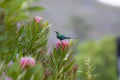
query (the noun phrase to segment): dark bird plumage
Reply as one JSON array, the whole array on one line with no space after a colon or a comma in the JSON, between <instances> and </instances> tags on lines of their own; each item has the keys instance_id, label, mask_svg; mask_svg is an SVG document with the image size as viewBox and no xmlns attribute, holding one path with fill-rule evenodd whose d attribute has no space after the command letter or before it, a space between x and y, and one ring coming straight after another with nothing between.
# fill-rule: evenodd
<instances>
[{"instance_id":1,"label":"dark bird plumage","mask_svg":"<svg viewBox=\"0 0 120 80\"><path fill-rule=\"evenodd\" d=\"M63 35L56 31L54 32L56 32L56 36L59 40L70 39L71 39L71 37L67 37Z\"/></svg>"}]
</instances>

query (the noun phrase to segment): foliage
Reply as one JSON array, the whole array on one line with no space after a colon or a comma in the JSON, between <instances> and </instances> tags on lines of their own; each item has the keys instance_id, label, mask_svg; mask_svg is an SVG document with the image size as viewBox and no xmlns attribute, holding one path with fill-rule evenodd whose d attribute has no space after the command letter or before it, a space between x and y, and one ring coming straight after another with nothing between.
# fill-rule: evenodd
<instances>
[{"instance_id":1,"label":"foliage","mask_svg":"<svg viewBox=\"0 0 120 80\"><path fill-rule=\"evenodd\" d=\"M20 32L16 34L16 31L17 33L19 27L20 27L24 24L23 21L28 19L29 17L29 13L30 11L34 11L43 10L43 7L41 7L35 6L31 7L31 3L32 3L36 0L1 0L0 3L0 46L1 44L0 49L0 53L1 53L0 55L0 59L1 61L4 57L4 59L9 57L9 54L12 55L10 54L14 55L12 54L18 53L14 51L17 46L18 46L17 43L17 39L15 39L20 37L17 37L21 35L17 35L21 33ZM1 55L8 55L6 56L2 56ZM14 56L10 56L12 57ZM21 25L18 25L19 24ZM23 35L23 32L22 33Z\"/></svg>"},{"instance_id":2,"label":"foliage","mask_svg":"<svg viewBox=\"0 0 120 80\"><path fill-rule=\"evenodd\" d=\"M95 73L96 67L92 60L90 59L92 58L87 58L89 59L84 60L82 65L81 68L82 66L82 71L79 71L80 75L79 73L79 77L83 80L97 80L99 78L96 78L100 76L100 75Z\"/></svg>"},{"instance_id":3,"label":"foliage","mask_svg":"<svg viewBox=\"0 0 120 80\"><path fill-rule=\"evenodd\" d=\"M70 44L69 47L63 49L62 47L57 48L55 47L53 51L52 53L51 51L51 55L47 55L47 51L46 48L49 32L49 24L50 23L46 22L43 23L41 19L39 23L34 19L17 29L17 31L15 31L14 38L12 37L10 41L10 44L6 45L3 46L8 49L4 50L6 51L2 53L2 49L0 55L1 63L3 63L1 66L1 70L0 74L3 75L3 71L5 73L4 76L1 77L4 78L7 76L12 78L15 80L24 80L28 79L35 80L44 80L42 79L49 80L62 80L63 78L66 80L69 78L69 80L73 80L74 79L69 77L68 73L68 71L72 71L72 68L75 61L73 55L74 52L72 50L73 47L72 42L75 42L73 41L71 42L71 46ZM20 66L20 61L21 57L25 57L23 56L28 56L34 57L36 61L36 65L32 68L28 66L29 67L25 67L25 69L22 69ZM13 64L9 67L7 66L12 60ZM73 77L75 73L71 72L69 72L69 74L73 75ZM47 79L46 77L47 75ZM8 47L9 46L11 47ZM17 56L18 55L20 56Z\"/></svg>"},{"instance_id":4,"label":"foliage","mask_svg":"<svg viewBox=\"0 0 120 80\"><path fill-rule=\"evenodd\" d=\"M1 14L0 18L0 22L5 25L12 25L17 23L17 22L25 20L29 18L29 12L32 11L37 11L44 10L44 8L39 6L32 6L31 8L31 3L34 3L32 2L36 0L1 0L0 3L0 16Z\"/></svg>"},{"instance_id":5,"label":"foliage","mask_svg":"<svg viewBox=\"0 0 120 80\"><path fill-rule=\"evenodd\" d=\"M73 53L74 53L72 47L73 49L72 41L68 48L65 48L59 47L59 49L55 47L53 51L50 55L47 54L47 50L46 47L48 39L50 28L50 24L47 22L45 22L41 19L43 18L36 17L31 20L25 20L29 18L28 13L29 11L40 10L44 8L40 7L30 7L28 4L30 0L20 0L22 1L16 0L11 0L13 1L6 0L4 0L0 2L0 8L1 12L0 17L2 17L0 23L0 68L0 79L4 80L8 79L19 80L63 80L64 77L64 80L70 79L68 80L73 80L74 76L75 76L76 72L73 72L73 66L75 61ZM34 60L32 58L34 58L36 63L37 64L32 67L30 67L33 63L31 62L27 62L30 61L25 59L31 59ZM21 60L24 58L22 57L27 57L25 58L24 59L24 61L21 65ZM14 4L18 4L16 6L12 5ZM23 66L26 65L25 67L21 67L22 64ZM71 75L73 75L72 77L68 77ZM16 25L19 23L21 25ZM27 58L28 57L33 57L31 58ZM68 74L69 72L69 76Z\"/></svg>"},{"instance_id":6,"label":"foliage","mask_svg":"<svg viewBox=\"0 0 120 80\"><path fill-rule=\"evenodd\" d=\"M30 4L36 0L1 0L0 3L0 80L77 80L78 78L78 65L74 63L76 61L74 57L75 55L75 51L77 40L70 40L69 44L68 42L67 44L66 42L67 46L66 48L64 44L61 44L61 42L59 47L54 46L53 51L49 54L48 55L46 47L48 39L48 38L50 31L50 25L48 21L44 22L41 18L37 17L37 22L35 18L31 19L29 17L29 12L33 11L37 11L45 9L43 7L35 6L30 7L32 6ZM91 72L87 73L87 77L89 80L93 80L93 78L94 74L90 73L92 72L93 66L92 67L89 61L91 60L86 60L86 62L84 64L88 67L85 69L85 73L89 71L90 70ZM28 61L31 61L29 60L25 61L28 59L34 60L34 63ZM21 64L21 61L24 57L24 61L25 60L23 64ZM82 78L80 75L79 79L83 79L86 77ZM21 65L25 65L25 67L21 67ZM89 78L89 75L93 77ZM32 66L30 65L35 64Z\"/></svg>"},{"instance_id":7,"label":"foliage","mask_svg":"<svg viewBox=\"0 0 120 80\"><path fill-rule=\"evenodd\" d=\"M96 69L92 72L96 73L100 74L99 75L96 80L117 80L117 75L116 64L117 66L116 55L115 38L113 37L109 37L105 38L99 41L86 41L82 43L81 44L78 49L80 52L81 53L76 55L76 60L80 67L81 72L83 70L84 72L85 66L81 65L82 63L83 65L83 60L88 58L90 57L93 61L94 59L94 64L96 67Z\"/></svg>"},{"instance_id":8,"label":"foliage","mask_svg":"<svg viewBox=\"0 0 120 80\"><path fill-rule=\"evenodd\" d=\"M74 56L74 50L72 49L75 45L75 43L73 40L69 45L68 47L63 48L62 44L60 47L61 48L54 48L53 52L54 53L50 55L49 60L51 66L50 69L51 69L53 74L56 74L52 76L52 79L59 80L71 80L76 79L76 75L74 74L77 73L72 70L73 65L75 62L75 60L73 56Z\"/></svg>"},{"instance_id":9,"label":"foliage","mask_svg":"<svg viewBox=\"0 0 120 80\"><path fill-rule=\"evenodd\" d=\"M42 80L43 76L42 78L43 74L43 72L44 68L43 70L42 65L37 63L35 67L31 68L27 68L26 70L22 70L19 64L19 60L17 60L17 61L13 63L10 67L5 67L5 68L4 72L0 73L3 75L0 77L0 79L5 80L3 79L7 80L4 78L8 77L12 78L14 80L27 80L25 79L30 80Z\"/></svg>"}]
</instances>

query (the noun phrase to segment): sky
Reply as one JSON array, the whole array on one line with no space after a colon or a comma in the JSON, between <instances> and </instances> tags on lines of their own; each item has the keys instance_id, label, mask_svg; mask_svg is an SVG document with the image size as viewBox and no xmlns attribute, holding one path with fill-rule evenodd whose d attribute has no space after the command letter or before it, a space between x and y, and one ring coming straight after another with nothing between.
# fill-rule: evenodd
<instances>
[{"instance_id":1,"label":"sky","mask_svg":"<svg viewBox=\"0 0 120 80\"><path fill-rule=\"evenodd\" d=\"M107 4L113 6L120 7L120 0L96 0L105 4Z\"/></svg>"}]
</instances>

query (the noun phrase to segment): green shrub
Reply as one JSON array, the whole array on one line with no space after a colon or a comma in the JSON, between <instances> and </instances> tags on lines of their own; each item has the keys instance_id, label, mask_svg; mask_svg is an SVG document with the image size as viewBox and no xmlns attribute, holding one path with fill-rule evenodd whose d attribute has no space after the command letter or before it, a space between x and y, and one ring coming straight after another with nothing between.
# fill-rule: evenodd
<instances>
[{"instance_id":1,"label":"green shrub","mask_svg":"<svg viewBox=\"0 0 120 80\"><path fill-rule=\"evenodd\" d=\"M74 56L74 51L73 47L75 43L74 41L67 43L68 47L66 48L61 47L61 46L66 45L64 44L59 43L60 47L59 48L54 47L54 48L50 55L49 53L48 55L46 47L50 30L50 25L48 22L42 21L44 20L40 17L37 16L31 20L29 14L30 11L35 11L42 10L45 8L36 6L35 7L31 7L30 4L35 0L1 0L0 3L0 80L70 80L77 79L77 75L76 77L77 72L77 68L74 68L74 71L73 69L75 61Z\"/></svg>"},{"instance_id":2,"label":"green shrub","mask_svg":"<svg viewBox=\"0 0 120 80\"><path fill-rule=\"evenodd\" d=\"M83 60L89 58L91 58L93 62L93 63L96 67L96 69L92 72L95 73L99 74L97 80L117 80L117 62L116 49L116 45L115 41L116 41L114 37L107 37L103 39L98 41L92 41L94 40L86 41L81 43L78 49L80 53L76 55L76 59L78 60L76 60L80 67L81 68L79 69L84 71L85 70L85 66L81 65L83 64Z\"/></svg>"}]
</instances>

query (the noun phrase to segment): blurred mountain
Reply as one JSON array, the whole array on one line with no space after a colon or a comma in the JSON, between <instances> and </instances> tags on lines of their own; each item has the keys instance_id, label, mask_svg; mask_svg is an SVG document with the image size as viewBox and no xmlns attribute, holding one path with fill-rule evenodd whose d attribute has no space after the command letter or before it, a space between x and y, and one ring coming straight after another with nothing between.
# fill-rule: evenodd
<instances>
[{"instance_id":1,"label":"blurred mountain","mask_svg":"<svg viewBox=\"0 0 120 80\"><path fill-rule=\"evenodd\" d=\"M72 36L78 36L79 38L88 39L94 39L99 38L110 35L120 36L120 7L114 7L100 3L95 0L43 0L38 3L33 4L36 5L41 5L45 7L46 9L45 11L38 13L34 13L34 15L38 15L43 17L48 20L49 20L52 25L51 32L52 30L52 34L54 33L53 31L55 30L59 31L64 34ZM54 36L50 36L52 37Z\"/></svg>"}]
</instances>

